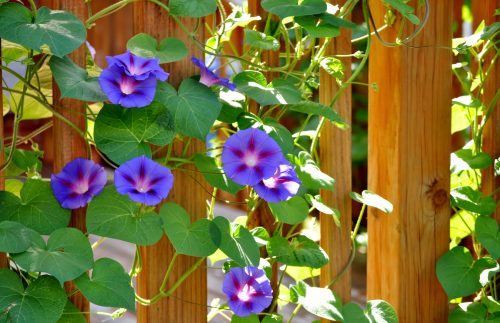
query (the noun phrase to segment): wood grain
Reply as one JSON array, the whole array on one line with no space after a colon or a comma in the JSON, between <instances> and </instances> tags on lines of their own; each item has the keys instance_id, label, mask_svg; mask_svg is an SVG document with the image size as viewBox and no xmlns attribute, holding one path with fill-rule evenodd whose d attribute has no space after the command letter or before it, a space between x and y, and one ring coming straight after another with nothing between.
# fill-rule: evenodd
<instances>
[{"instance_id":1,"label":"wood grain","mask_svg":"<svg viewBox=\"0 0 500 323\"><path fill-rule=\"evenodd\" d=\"M421 33L410 45L418 48L404 46L395 48L385 47L375 39L370 57L369 80L378 84L379 91L369 91L369 148L368 159L369 189L393 202L394 212L388 215L370 207L368 223L368 299L385 299L394 306L401 322L415 322L438 323L447 322L448 300L437 279L435 271L437 259L448 250L450 209L449 204L449 164L450 148L451 50L434 47L439 46L451 47L452 0L430 1L430 18ZM376 24L381 27L386 7L382 2L370 1ZM388 40L393 39L398 30L396 26L381 34Z\"/></svg>"},{"instance_id":2,"label":"wood grain","mask_svg":"<svg viewBox=\"0 0 500 323\"><path fill-rule=\"evenodd\" d=\"M163 299L158 303L148 307L138 305L137 310L138 322L206 322L207 316L207 295L206 266L202 266L189 277L176 291L172 297ZM168 36L180 38L188 47L190 56L203 57L200 51L177 26L165 11L149 3L137 1L134 5L134 33L144 32L156 37L160 40ZM142 247L143 270L137 280L137 292L144 297L151 297L156 294L162 282L165 271L175 251L165 236L158 244L150 247ZM177 203L184 207L191 216L192 221L206 216L205 202L208 196L203 189L191 176L195 176L196 181L205 183L200 173L193 172L174 171L174 185L168 199ZM188 58L165 66L165 70L170 73L168 82L176 86L185 78L200 72L193 64ZM170 286L189 268L196 262L197 258L185 256L179 256L168 284ZM193 139L188 154L203 151L205 147L203 142ZM195 19L181 18L182 22L191 30L195 28ZM197 36L202 41L205 37L202 27ZM174 152L178 154L180 147L174 147Z\"/></svg>"},{"instance_id":3,"label":"wood grain","mask_svg":"<svg viewBox=\"0 0 500 323\"><path fill-rule=\"evenodd\" d=\"M54 116L53 121L53 139L54 157L53 172L59 172L69 162L78 157L88 157L85 140L73 129L64 122ZM67 98L61 99L61 94L55 82L53 82L53 100L55 109L82 130L86 129L85 107L82 101ZM77 0L46 0L44 4L49 4L51 9L65 10L72 13L84 22L87 17L87 10L86 5L83 1ZM70 226L80 229L82 232L86 232L85 217L86 211L85 207L72 211ZM88 313L90 309L89 303L81 293L76 293L69 298L80 311ZM67 56L80 66L85 67L86 61L86 53L85 44ZM77 288L72 282L66 282L65 287L68 292L71 292ZM86 314L87 322L90 315Z\"/></svg>"},{"instance_id":4,"label":"wood grain","mask_svg":"<svg viewBox=\"0 0 500 323\"><path fill-rule=\"evenodd\" d=\"M341 214L340 228L336 226L331 215L320 214L321 246L330 257L330 263L321 269L320 282L322 286L330 283L344 268L348 262L352 248L351 244L352 212L349 194L352 186L351 135L351 128L342 130L334 126L331 122L327 122L322 130L320 138L320 163L322 171L332 176L336 180L334 191L322 190L321 195L326 204L338 209ZM321 104L329 105L339 88L336 79L321 69L320 74L320 83L319 98ZM347 28L342 28L340 36L333 38L325 54L326 56L337 54L347 55L351 53L351 30ZM347 123L351 123L352 116L351 87L347 87L333 108L338 112ZM332 288L346 303L350 300L351 292L351 272L349 269ZM341 59L345 67L345 81L350 77L351 57L345 57ZM344 5L345 0L329 1L333 4Z\"/></svg>"},{"instance_id":5,"label":"wood grain","mask_svg":"<svg viewBox=\"0 0 500 323\"><path fill-rule=\"evenodd\" d=\"M500 158L500 100L498 100L484 130L483 147L484 151L494 158ZM484 19L486 25L490 25L499 20L498 16L494 15L495 9L500 7L500 0L486 0L479 2L473 0L474 31ZM483 93L481 95L482 102L489 107L498 90L500 92L500 63L498 58L485 82ZM495 177L493 167L489 167L482 172L482 186L484 194L489 195L500 187L500 177ZM486 71L490 65L495 53L494 48L485 58L486 64L482 67ZM494 216L500 224L500 204L498 204ZM500 198L500 191L493 198L498 201Z\"/></svg>"}]
</instances>

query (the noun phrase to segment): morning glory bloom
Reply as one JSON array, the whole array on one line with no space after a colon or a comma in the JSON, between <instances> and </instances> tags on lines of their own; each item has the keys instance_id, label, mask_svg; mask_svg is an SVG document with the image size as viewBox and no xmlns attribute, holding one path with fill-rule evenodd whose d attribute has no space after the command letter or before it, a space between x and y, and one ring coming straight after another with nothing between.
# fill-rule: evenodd
<instances>
[{"instance_id":1,"label":"morning glory bloom","mask_svg":"<svg viewBox=\"0 0 500 323\"><path fill-rule=\"evenodd\" d=\"M115 172L114 183L119 194L128 195L131 200L151 206L159 204L163 199L167 197L173 185L174 178L169 168L164 167L145 156L141 156L130 160L120 166Z\"/></svg>"},{"instance_id":2,"label":"morning glory bloom","mask_svg":"<svg viewBox=\"0 0 500 323\"><path fill-rule=\"evenodd\" d=\"M90 160L82 158L77 158L65 165L61 172L51 176L51 184L54 195L63 208L72 209L77 209L83 207L89 203L93 197L101 193L107 181L104 168Z\"/></svg>"},{"instance_id":3,"label":"morning glory bloom","mask_svg":"<svg viewBox=\"0 0 500 323\"><path fill-rule=\"evenodd\" d=\"M153 58L145 58L133 55L129 50L126 53L115 56L107 56L108 67L103 70L99 78L100 85L103 91L107 96L110 102L121 105L126 108L137 108L149 105L153 100L156 92L157 80L166 81L169 75L159 65L159 59Z\"/></svg>"},{"instance_id":4,"label":"morning glory bloom","mask_svg":"<svg viewBox=\"0 0 500 323\"><path fill-rule=\"evenodd\" d=\"M230 82L228 79L220 77L208 68L202 60L195 58L197 57L192 57L191 59L194 64L200 68L201 73L199 82L209 87L215 85L219 85L227 88L233 91L236 89L236 85Z\"/></svg>"},{"instance_id":5,"label":"morning glory bloom","mask_svg":"<svg viewBox=\"0 0 500 323\"><path fill-rule=\"evenodd\" d=\"M270 177L274 175L283 158L283 155L279 146L268 134L261 130L254 128L244 129L239 131L227 139L223 146L222 157L223 170L232 180L241 185L256 185L262 180Z\"/></svg>"},{"instance_id":6,"label":"morning glory bloom","mask_svg":"<svg viewBox=\"0 0 500 323\"><path fill-rule=\"evenodd\" d=\"M256 193L264 200L268 202L275 203L287 200L296 195L300 187L301 182L297 176L292 165L288 161L284 160L279 166L279 167L275 174L271 177L263 180L253 187Z\"/></svg>"},{"instance_id":7,"label":"morning glory bloom","mask_svg":"<svg viewBox=\"0 0 500 323\"><path fill-rule=\"evenodd\" d=\"M223 291L229 299L228 304L231 310L237 315L241 317L247 316L253 313L257 314L261 312L271 304L273 297L273 292L270 283L263 270L256 267L249 266L244 268L234 267L225 276L223 284Z\"/></svg>"}]
</instances>

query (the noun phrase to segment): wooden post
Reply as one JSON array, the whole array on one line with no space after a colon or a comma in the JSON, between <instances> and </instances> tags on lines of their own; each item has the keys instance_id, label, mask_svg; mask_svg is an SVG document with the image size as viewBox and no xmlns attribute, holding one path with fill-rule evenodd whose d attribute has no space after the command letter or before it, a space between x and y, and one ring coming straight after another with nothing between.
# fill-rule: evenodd
<instances>
[{"instance_id":1,"label":"wooden post","mask_svg":"<svg viewBox=\"0 0 500 323\"><path fill-rule=\"evenodd\" d=\"M0 164L1 166L4 162L4 128L3 105L3 90L0 89L0 111L2 112L2 116L0 119ZM0 253L0 268L7 268L9 264L5 253ZM0 190L5 190L5 181L3 176L3 172L0 172ZM3 84L2 77L2 70L0 70L0 84L4 85ZM0 41L0 65L2 64L1 57L1 38Z\"/></svg>"},{"instance_id":2,"label":"wooden post","mask_svg":"<svg viewBox=\"0 0 500 323\"><path fill-rule=\"evenodd\" d=\"M388 215L370 207L368 223L368 299L385 299L394 306L401 322L415 322L438 323L447 322L448 300L436 277L435 269L438 258L448 250L450 209L449 204L450 119L451 81L451 51L439 46L451 47L452 0L430 0L430 17L418 37L410 43L412 47L402 46L394 48L384 47L375 37L370 57L369 76L370 82L378 83L379 91L369 91L369 183L368 187L393 203L395 211ZM386 5L381 1L370 1L371 9L378 26L382 26ZM398 30L397 26L381 33L387 40L394 40Z\"/></svg>"},{"instance_id":3,"label":"wooden post","mask_svg":"<svg viewBox=\"0 0 500 323\"><path fill-rule=\"evenodd\" d=\"M53 117L53 137L54 157L53 172L59 172L69 162L78 157L88 157L85 140L73 129L65 123L56 117ZM61 114L83 131L86 129L86 123L84 102L77 100L65 98L61 100L61 95L57 85L53 81L53 96L54 108ZM51 0L51 8L71 12L81 20L85 22L87 15L87 8L85 3L79 0ZM72 211L70 226L77 228L83 232L86 232L85 207ZM85 67L86 61L86 54L85 43L79 48L68 55L74 62L82 67ZM77 293L70 297L70 299L80 311L88 313L90 309L89 303L81 293ZM65 284L66 291L71 292L77 288L71 281ZM89 315L85 314L88 322L89 320Z\"/></svg>"},{"instance_id":4,"label":"wooden post","mask_svg":"<svg viewBox=\"0 0 500 323\"><path fill-rule=\"evenodd\" d=\"M351 128L342 130L327 122L320 136L320 158L322 170L336 179L334 192L322 190L321 195L326 204L337 208L341 214L341 227L336 226L331 215L320 214L321 246L330 257L330 263L321 269L320 282L322 286L330 283L346 267L352 249L351 242L352 215L350 193L352 184L351 177L352 170L351 151ZM335 78L331 76L322 69L320 73L320 85L319 95L321 103L328 105L339 88ZM325 55L341 54L351 54L351 30L347 28L341 28L341 35L333 39L327 50ZM334 108L349 125L352 119L351 88L349 86L339 98ZM350 301L351 291L351 272L349 269L333 287L336 293L346 302ZM351 57L345 57L341 59L345 67L345 81L350 77ZM345 0L329 1L333 4L344 5Z\"/></svg>"},{"instance_id":5,"label":"wooden post","mask_svg":"<svg viewBox=\"0 0 500 323\"><path fill-rule=\"evenodd\" d=\"M498 100L490 117L485 127L484 133L483 146L484 151L494 158L500 157L500 100ZM488 26L499 20L495 14L495 9L500 7L500 0L486 0L481 2L475 1L471 2L473 3L474 31L483 19ZM493 100L500 86L500 62L497 60L486 80L481 98L483 103L488 107ZM500 187L500 177L495 177L493 166L482 171L482 184L483 192L488 195ZM485 60L486 64L482 67L485 71L491 65L491 61L495 55L494 48ZM500 224L500 205L497 205L497 209L494 216ZM500 197L500 193L497 193L494 198L497 201Z\"/></svg>"},{"instance_id":6,"label":"wooden post","mask_svg":"<svg viewBox=\"0 0 500 323\"><path fill-rule=\"evenodd\" d=\"M207 307L206 266L202 266L189 277L176 291L172 296L164 299L152 306L137 306L138 322L206 322L207 316ZM137 2L134 6L134 33L146 32L159 40L169 36L177 37L185 43L189 50L189 54L203 59L203 54L181 30L165 11L150 3L144 2ZM173 256L174 250L165 236L154 246L140 248L143 262L143 269L137 280L137 289L139 294L144 297L152 297L157 293L163 279L165 271ZM188 172L174 171L174 186L168 198L184 207L191 216L191 221L205 217L207 196L203 189L191 176L195 176L196 180L203 183L202 175L195 172ZM189 58L180 61L169 65L165 68L170 74L168 82L176 86L185 78L200 72L191 62ZM189 268L195 263L197 258L185 256L178 256L169 281L169 287ZM193 139L188 154L204 150L205 146L203 142ZM189 30L194 30L196 19L181 18L183 22ZM204 41L204 28L200 28L197 37ZM174 147L174 152L179 153L179 147Z\"/></svg>"}]
</instances>

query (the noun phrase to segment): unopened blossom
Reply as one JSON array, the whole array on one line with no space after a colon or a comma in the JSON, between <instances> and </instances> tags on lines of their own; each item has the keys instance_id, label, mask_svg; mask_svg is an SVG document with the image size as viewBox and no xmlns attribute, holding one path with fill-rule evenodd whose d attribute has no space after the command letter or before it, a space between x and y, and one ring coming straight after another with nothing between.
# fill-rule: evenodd
<instances>
[{"instance_id":1,"label":"unopened blossom","mask_svg":"<svg viewBox=\"0 0 500 323\"><path fill-rule=\"evenodd\" d=\"M257 314L261 312L265 309L270 306L273 298L273 291L271 287L269 279L265 275L264 271L256 267L249 266L244 268L237 267L231 268L224 278L223 287L223 291L229 299L228 304L231 310L237 315L241 317L247 316L253 313Z\"/></svg>"},{"instance_id":2,"label":"unopened blossom","mask_svg":"<svg viewBox=\"0 0 500 323\"><path fill-rule=\"evenodd\" d=\"M54 195L63 208L72 209L77 209L83 207L89 203L93 197L101 193L106 183L106 174L104 168L90 160L82 158L77 158L65 165L61 172L51 176L51 184Z\"/></svg>"},{"instance_id":3,"label":"unopened blossom","mask_svg":"<svg viewBox=\"0 0 500 323\"><path fill-rule=\"evenodd\" d=\"M296 195L300 187L301 182L297 176L292 165L284 159L279 166L275 174L272 176L263 180L253 187L256 193L264 200L268 202L275 203L287 200Z\"/></svg>"},{"instance_id":4,"label":"unopened blossom","mask_svg":"<svg viewBox=\"0 0 500 323\"><path fill-rule=\"evenodd\" d=\"M215 85L219 85L227 88L233 91L236 89L236 85L230 82L228 79L220 77L208 68L202 60L195 58L197 57L192 57L191 59L194 64L200 68L200 78L199 82L209 87Z\"/></svg>"},{"instance_id":5,"label":"unopened blossom","mask_svg":"<svg viewBox=\"0 0 500 323\"><path fill-rule=\"evenodd\" d=\"M254 128L241 130L228 138L224 144L222 154L222 165L225 172L232 180L241 185L256 185L262 180L270 177L274 175L283 158L282 152L278 144L268 134L261 130Z\"/></svg>"},{"instance_id":6,"label":"unopened blossom","mask_svg":"<svg viewBox=\"0 0 500 323\"><path fill-rule=\"evenodd\" d=\"M166 81L169 75L159 65L160 60L155 58L145 58L133 55L130 51L120 55L106 57L109 66L103 70L99 78L100 85L103 91L107 96L110 102L121 105L126 108L137 108L147 106L153 101L156 92L157 80Z\"/></svg>"},{"instance_id":7,"label":"unopened blossom","mask_svg":"<svg viewBox=\"0 0 500 323\"><path fill-rule=\"evenodd\" d=\"M163 166L145 156L141 156L130 160L120 166L115 172L114 182L118 193L128 196L133 201L152 206L159 204L163 199L167 197L173 185L174 178L169 168Z\"/></svg>"}]
</instances>

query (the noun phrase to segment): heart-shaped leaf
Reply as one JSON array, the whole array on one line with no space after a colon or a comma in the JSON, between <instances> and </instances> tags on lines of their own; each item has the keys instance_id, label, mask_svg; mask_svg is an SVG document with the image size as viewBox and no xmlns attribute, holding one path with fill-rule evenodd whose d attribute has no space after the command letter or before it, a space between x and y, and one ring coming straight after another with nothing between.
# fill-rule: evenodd
<instances>
[{"instance_id":1,"label":"heart-shaped leaf","mask_svg":"<svg viewBox=\"0 0 500 323\"><path fill-rule=\"evenodd\" d=\"M161 64L177 61L185 57L188 53L186 45L180 40L176 38L166 38L161 41L159 45L154 37L144 33L140 33L131 38L127 43L127 48L135 55L148 58L158 58Z\"/></svg>"},{"instance_id":2,"label":"heart-shaped leaf","mask_svg":"<svg viewBox=\"0 0 500 323\"><path fill-rule=\"evenodd\" d=\"M451 154L451 172L456 173L464 170L475 169L481 169L489 167L493 164L493 160L487 153L481 152L474 154L471 149L461 149Z\"/></svg>"},{"instance_id":3,"label":"heart-shaped leaf","mask_svg":"<svg viewBox=\"0 0 500 323\"><path fill-rule=\"evenodd\" d=\"M475 292L481 288L480 277L481 273L486 269L495 267L497 262L485 258L481 258L474 262L469 250L461 246L457 246L446 253L438 260L436 268L437 277L450 299L452 299L463 296L467 296Z\"/></svg>"},{"instance_id":4,"label":"heart-shaped leaf","mask_svg":"<svg viewBox=\"0 0 500 323\"><path fill-rule=\"evenodd\" d=\"M489 215L496 211L496 204L491 196L483 196L481 192L473 189L469 186L463 186L453 189L450 193L452 206L456 207L461 208L468 211L478 213L482 215Z\"/></svg>"},{"instance_id":5,"label":"heart-shaped leaf","mask_svg":"<svg viewBox=\"0 0 500 323\"><path fill-rule=\"evenodd\" d=\"M38 9L36 17L33 19L31 12L28 8L16 3L8 3L0 6L0 38L14 42L39 52L46 50L56 56L61 57L72 52L80 46L86 39L86 29L82 22L75 16L69 12L54 10L44 7Z\"/></svg>"},{"instance_id":6,"label":"heart-shaped leaf","mask_svg":"<svg viewBox=\"0 0 500 323\"><path fill-rule=\"evenodd\" d=\"M62 283L73 279L79 276L84 272L92 267L93 263L93 253L89 241L80 230L73 228L62 228L53 232L46 243L39 235L37 238L32 237L32 245L25 252L17 254L13 254L12 257L16 263L28 271L33 272L46 272L54 276Z\"/></svg>"},{"instance_id":7,"label":"heart-shaped leaf","mask_svg":"<svg viewBox=\"0 0 500 323\"><path fill-rule=\"evenodd\" d=\"M261 3L262 8L271 13L279 16L283 18L291 16L305 16L319 14L324 12L328 9L324 0L301 0L303 1L295 0L263 0Z\"/></svg>"},{"instance_id":8,"label":"heart-shaped leaf","mask_svg":"<svg viewBox=\"0 0 500 323\"><path fill-rule=\"evenodd\" d=\"M263 106L279 104L292 104L299 103L302 99L300 92L295 85L294 82L289 79L275 79L268 85L266 78L261 72L255 71L243 71L235 76L233 80L237 87L237 90L249 96Z\"/></svg>"},{"instance_id":9,"label":"heart-shaped leaf","mask_svg":"<svg viewBox=\"0 0 500 323\"><path fill-rule=\"evenodd\" d=\"M169 3L170 14L178 16L197 17L203 17L211 14L215 12L217 8L216 1L214 0L170 0Z\"/></svg>"},{"instance_id":10,"label":"heart-shaped leaf","mask_svg":"<svg viewBox=\"0 0 500 323\"><path fill-rule=\"evenodd\" d=\"M73 98L78 100L95 102L107 100L107 96L102 91L97 77L90 77L86 70L85 70L73 62L69 57L66 56L62 58L52 57L49 63L53 76L61 92L61 97Z\"/></svg>"},{"instance_id":11,"label":"heart-shaped leaf","mask_svg":"<svg viewBox=\"0 0 500 323\"><path fill-rule=\"evenodd\" d=\"M467 302L461 303L450 313L448 320L449 323L495 323L500 322L500 313L495 314L497 315L488 314L488 308L484 304L473 302Z\"/></svg>"},{"instance_id":12,"label":"heart-shaped leaf","mask_svg":"<svg viewBox=\"0 0 500 323\"><path fill-rule=\"evenodd\" d=\"M0 269L0 313L5 314L1 316L6 322L25 323L52 323L57 321L61 316L67 300L66 293L57 280L50 276L41 276L30 284L25 291L23 284L19 278L13 271L6 269Z\"/></svg>"},{"instance_id":13,"label":"heart-shaped leaf","mask_svg":"<svg viewBox=\"0 0 500 323\"><path fill-rule=\"evenodd\" d=\"M304 199L299 196L295 196L288 200L277 203L270 203L268 204L271 211L278 221L289 224L295 224L302 223L306 218L309 213L309 209L308 205Z\"/></svg>"},{"instance_id":14,"label":"heart-shaped leaf","mask_svg":"<svg viewBox=\"0 0 500 323\"><path fill-rule=\"evenodd\" d=\"M332 290L325 288L312 287L308 285L303 281L299 281L295 286L291 287L290 294L291 301L295 303L300 304L309 312L320 317L335 321L343 321L342 310L342 302Z\"/></svg>"},{"instance_id":15,"label":"heart-shaped leaf","mask_svg":"<svg viewBox=\"0 0 500 323\"><path fill-rule=\"evenodd\" d=\"M480 216L476 221L475 226L476 237L479 241L488 251L493 258L498 259L500 258L500 232L498 223L495 219L484 216Z\"/></svg>"},{"instance_id":16,"label":"heart-shaped leaf","mask_svg":"<svg viewBox=\"0 0 500 323\"><path fill-rule=\"evenodd\" d=\"M254 30L246 29L244 31L244 42L250 46L255 48L267 50L271 50L275 51L280 49L280 45L279 41L276 38Z\"/></svg>"},{"instance_id":17,"label":"heart-shaped leaf","mask_svg":"<svg viewBox=\"0 0 500 323\"><path fill-rule=\"evenodd\" d=\"M206 219L200 219L191 224L189 214L180 205L173 203L167 203L160 209L160 216L163 222L163 229L169 238L177 253L198 257L203 257L211 255L217 250L220 243L220 233L218 227L213 222Z\"/></svg>"},{"instance_id":18,"label":"heart-shaped leaf","mask_svg":"<svg viewBox=\"0 0 500 323\"><path fill-rule=\"evenodd\" d=\"M209 184L220 189L230 193L235 194L244 188L238 184L237 184L227 177L223 170L221 166L217 165L215 158L200 154L196 154L194 158L195 165L202 174Z\"/></svg>"},{"instance_id":19,"label":"heart-shaped leaf","mask_svg":"<svg viewBox=\"0 0 500 323\"><path fill-rule=\"evenodd\" d=\"M350 193L351 198L356 201L365 205L374 207L386 213L390 213L393 211L393 207L392 203L381 197L375 193L368 190L364 190L361 195L355 192Z\"/></svg>"},{"instance_id":20,"label":"heart-shaped leaf","mask_svg":"<svg viewBox=\"0 0 500 323\"><path fill-rule=\"evenodd\" d=\"M325 265L329 262L329 258L323 249L315 242L305 236L300 235L292 239L289 243L286 238L279 236L273 236L267 245L267 250L270 256L276 258L276 260L284 264L292 266L301 266L315 268L319 268Z\"/></svg>"},{"instance_id":21,"label":"heart-shaped leaf","mask_svg":"<svg viewBox=\"0 0 500 323\"><path fill-rule=\"evenodd\" d=\"M174 116L176 129L186 135L197 138L204 141L213 124L217 118L221 110L222 104L218 101L217 96L213 93L211 89L193 79L185 79L181 84L177 92L171 85L164 83L158 83L157 94L154 100L163 103Z\"/></svg>"},{"instance_id":22,"label":"heart-shaped leaf","mask_svg":"<svg viewBox=\"0 0 500 323\"><path fill-rule=\"evenodd\" d=\"M109 307L113 307L126 308L131 310L135 310L135 292L131 285L130 278L123 268L121 264L112 259L106 258L99 258L94 264L91 277L86 273L74 280L77 287L86 298L91 302L97 305Z\"/></svg>"},{"instance_id":23,"label":"heart-shaped leaf","mask_svg":"<svg viewBox=\"0 0 500 323\"><path fill-rule=\"evenodd\" d=\"M139 204L134 202L127 196L118 194L114 186L107 186L100 195L94 198L89 205L87 211L86 223L89 233L121 240L140 245L151 245L156 243L163 235L162 224L160 217L154 212L149 212L141 213Z\"/></svg>"},{"instance_id":24,"label":"heart-shaped leaf","mask_svg":"<svg viewBox=\"0 0 500 323\"><path fill-rule=\"evenodd\" d=\"M322 116L328 119L338 127L342 129L348 128L348 125L336 111L329 107L316 102L308 101L303 101L297 104L287 105L286 107L290 110L299 112L307 114L310 114Z\"/></svg>"},{"instance_id":25,"label":"heart-shaped leaf","mask_svg":"<svg viewBox=\"0 0 500 323\"><path fill-rule=\"evenodd\" d=\"M292 162L296 167L295 169L298 176L304 186L311 189L323 189L334 190L334 179L328 175L322 172L310 154L304 151L300 151L298 156L293 156Z\"/></svg>"},{"instance_id":26,"label":"heart-shaped leaf","mask_svg":"<svg viewBox=\"0 0 500 323\"><path fill-rule=\"evenodd\" d=\"M26 250L30 247L32 235L35 233L30 229L17 222L8 221L0 222L0 252L13 253L18 253L22 252Z\"/></svg>"},{"instance_id":27,"label":"heart-shaped leaf","mask_svg":"<svg viewBox=\"0 0 500 323\"><path fill-rule=\"evenodd\" d=\"M151 158L152 152L148 143L156 145L166 145L172 142L175 135L173 117L163 105L154 101L152 104L146 107L138 109L131 109L123 108L117 105L111 105L105 104L99 113L95 121L94 134L95 140L97 147L116 163L120 164L138 156L145 155Z\"/></svg>"},{"instance_id":28,"label":"heart-shaped leaf","mask_svg":"<svg viewBox=\"0 0 500 323\"><path fill-rule=\"evenodd\" d=\"M69 210L61 208L59 204L53 195L51 190L50 183L39 180L29 179L23 186L20 193L21 197L19 198L13 194L5 191L0 191L0 221L8 220L18 222L42 234L49 234L59 228L66 227L69 223L71 214Z\"/></svg>"},{"instance_id":29,"label":"heart-shaped leaf","mask_svg":"<svg viewBox=\"0 0 500 323\"><path fill-rule=\"evenodd\" d=\"M253 236L247 229L240 225L232 225L225 217L217 217L212 221L218 226L221 236L219 249L241 266L258 266L260 261L260 256L259 247Z\"/></svg>"},{"instance_id":30,"label":"heart-shaped leaf","mask_svg":"<svg viewBox=\"0 0 500 323\"><path fill-rule=\"evenodd\" d=\"M87 323L87 319L85 317L81 312L81 310L76 307L70 300L67 300L66 304L64 308L63 314L57 322L58 323Z\"/></svg>"}]
</instances>

